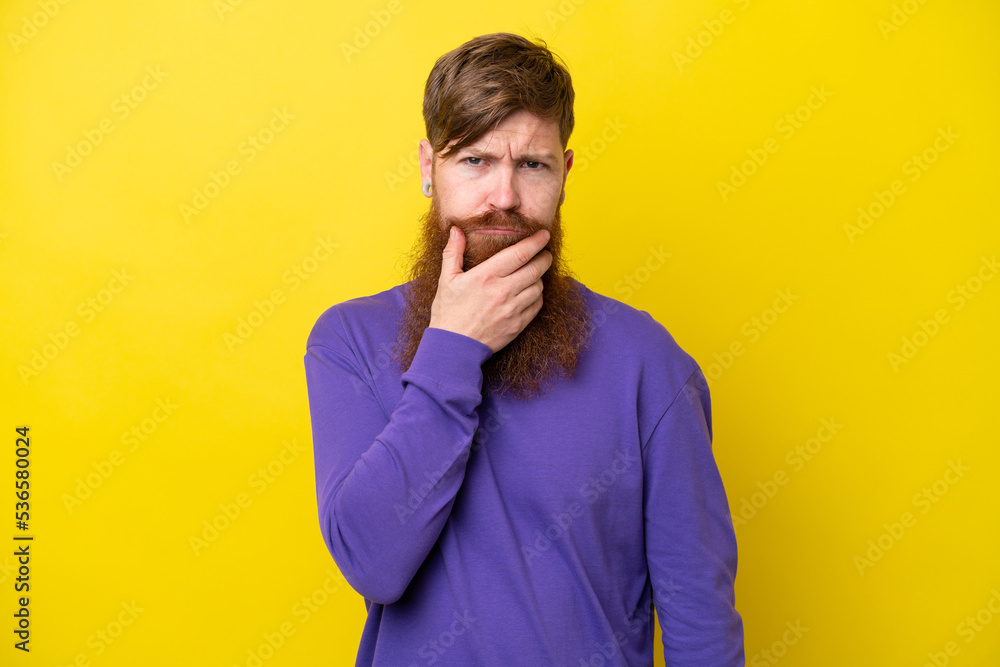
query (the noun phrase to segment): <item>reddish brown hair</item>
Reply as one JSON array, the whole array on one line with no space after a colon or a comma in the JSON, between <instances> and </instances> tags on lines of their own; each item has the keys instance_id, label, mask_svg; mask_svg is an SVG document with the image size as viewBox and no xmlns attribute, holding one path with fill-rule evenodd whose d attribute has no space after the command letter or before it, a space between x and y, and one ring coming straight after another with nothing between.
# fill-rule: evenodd
<instances>
[{"instance_id":1,"label":"reddish brown hair","mask_svg":"<svg viewBox=\"0 0 1000 667\"><path fill-rule=\"evenodd\" d=\"M437 154L443 158L475 141L513 112L526 110L541 118L558 122L564 151L574 126L573 104L574 94L570 74L541 39L538 45L521 36L509 33L495 33L476 37L439 58L427 79L423 104L423 113L428 140ZM444 150L452 140L454 145Z\"/></svg>"}]
</instances>

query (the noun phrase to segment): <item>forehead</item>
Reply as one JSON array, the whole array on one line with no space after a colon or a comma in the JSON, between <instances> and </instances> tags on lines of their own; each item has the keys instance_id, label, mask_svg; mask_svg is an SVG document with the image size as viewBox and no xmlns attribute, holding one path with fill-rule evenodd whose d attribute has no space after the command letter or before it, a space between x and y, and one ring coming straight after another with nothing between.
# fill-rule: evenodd
<instances>
[{"instance_id":1,"label":"forehead","mask_svg":"<svg viewBox=\"0 0 1000 667\"><path fill-rule=\"evenodd\" d=\"M484 133L463 150L474 150L491 153L497 151L505 153L512 151L530 151L540 153L562 153L559 122L541 118L526 110L520 110L509 115L495 127Z\"/></svg>"}]
</instances>

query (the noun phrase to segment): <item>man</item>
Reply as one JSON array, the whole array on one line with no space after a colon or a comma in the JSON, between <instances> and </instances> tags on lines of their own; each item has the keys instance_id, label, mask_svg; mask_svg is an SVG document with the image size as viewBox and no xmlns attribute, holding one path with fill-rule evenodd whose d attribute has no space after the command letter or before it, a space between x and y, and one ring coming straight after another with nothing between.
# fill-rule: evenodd
<instances>
[{"instance_id":1,"label":"man","mask_svg":"<svg viewBox=\"0 0 1000 667\"><path fill-rule=\"evenodd\" d=\"M743 621L734 608L736 542L724 488L713 455L708 385L697 364L649 314L598 294L570 276L560 262L562 200L574 153L566 148L573 125L573 91L569 74L546 48L515 35L502 33L477 37L438 59L427 81L423 110L428 137L419 144L424 194L431 198L407 282L377 294L340 303L322 314L308 338L305 364L312 420L319 514L323 539L346 579L364 597L368 613L357 658L357 665L652 665L653 607L661 623L667 665L743 665ZM614 221L607 231L627 230L627 223Z\"/></svg>"}]
</instances>

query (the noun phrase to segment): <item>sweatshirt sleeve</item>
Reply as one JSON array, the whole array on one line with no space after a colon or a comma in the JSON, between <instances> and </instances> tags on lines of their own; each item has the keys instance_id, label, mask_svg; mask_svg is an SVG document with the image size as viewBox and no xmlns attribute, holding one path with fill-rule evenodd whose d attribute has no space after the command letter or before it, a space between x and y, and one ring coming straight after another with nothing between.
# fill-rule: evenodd
<instances>
[{"instance_id":1,"label":"sweatshirt sleeve","mask_svg":"<svg viewBox=\"0 0 1000 667\"><path fill-rule=\"evenodd\" d=\"M323 539L347 582L368 600L385 605L398 600L439 537L463 480L479 417L476 410L482 399L482 364L493 352L488 346L470 337L438 328L426 328L413 361L400 380L403 387L401 398L388 417L371 387L372 365L338 335L325 336L322 344L307 344L305 364L312 428L319 517Z\"/></svg>"},{"instance_id":2,"label":"sweatshirt sleeve","mask_svg":"<svg viewBox=\"0 0 1000 667\"><path fill-rule=\"evenodd\" d=\"M655 607L662 631L666 665L702 665L716 667L743 666L745 661L743 625L740 614L736 611L734 587L737 567L737 545L726 494L712 451L712 432L709 388L701 371L696 369L659 420L644 448L644 518L647 560Z\"/></svg>"}]
</instances>

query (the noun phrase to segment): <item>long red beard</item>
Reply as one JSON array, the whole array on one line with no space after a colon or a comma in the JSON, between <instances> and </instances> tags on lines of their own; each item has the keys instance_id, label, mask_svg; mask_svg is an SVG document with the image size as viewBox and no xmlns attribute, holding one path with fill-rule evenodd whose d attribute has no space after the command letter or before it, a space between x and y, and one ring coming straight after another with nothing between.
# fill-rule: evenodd
<instances>
[{"instance_id":1,"label":"long red beard","mask_svg":"<svg viewBox=\"0 0 1000 667\"><path fill-rule=\"evenodd\" d=\"M552 264L542 277L543 289L542 308L514 340L491 356L483 365L484 391L521 398L530 398L541 394L552 379L574 375L581 351L587 348L591 331L588 308L574 281L572 273L563 267L561 259L562 233L560 213L558 209L550 226L550 239L545 248L553 254ZM431 306L435 298L442 265L442 253L448 241L449 225L454 224L466 234L466 246L463 270L467 271L505 248L521 240L525 236L469 234L471 230L492 227L510 228L530 234L547 226L514 212L494 211L474 218L442 220L435 199L428 212L422 216L422 228L417 242L409 256L411 264L405 306L399 322L398 335L393 355L402 373L409 369L424 331L429 324Z\"/></svg>"}]
</instances>

